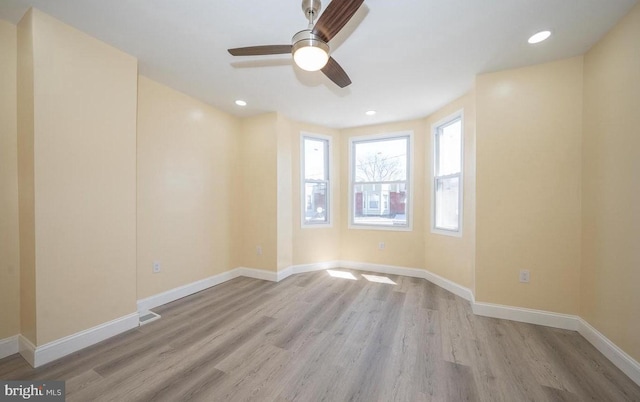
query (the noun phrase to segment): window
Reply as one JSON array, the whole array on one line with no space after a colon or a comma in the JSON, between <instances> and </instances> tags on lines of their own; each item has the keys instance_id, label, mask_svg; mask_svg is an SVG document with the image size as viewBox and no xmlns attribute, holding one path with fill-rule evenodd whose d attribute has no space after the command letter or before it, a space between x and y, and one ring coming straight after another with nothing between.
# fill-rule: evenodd
<instances>
[{"instance_id":1,"label":"window","mask_svg":"<svg viewBox=\"0 0 640 402\"><path fill-rule=\"evenodd\" d=\"M301 221L303 227L309 227L313 225L330 225L330 176L329 172L330 150L330 137L316 136L307 135L303 134L301 138L301 168L302 186L301 190L302 198L302 214Z\"/></svg>"},{"instance_id":2,"label":"window","mask_svg":"<svg viewBox=\"0 0 640 402\"><path fill-rule=\"evenodd\" d=\"M351 169L350 184L350 227L361 228L371 228L405 230L410 230L410 154L412 138L412 133L401 133L393 135L362 137L358 137L350 139L350 165Z\"/></svg>"},{"instance_id":3,"label":"window","mask_svg":"<svg viewBox=\"0 0 640 402\"><path fill-rule=\"evenodd\" d=\"M462 177L463 155L463 136L462 111L433 126L433 162L432 227L432 232L456 236L461 236L462 218Z\"/></svg>"}]
</instances>

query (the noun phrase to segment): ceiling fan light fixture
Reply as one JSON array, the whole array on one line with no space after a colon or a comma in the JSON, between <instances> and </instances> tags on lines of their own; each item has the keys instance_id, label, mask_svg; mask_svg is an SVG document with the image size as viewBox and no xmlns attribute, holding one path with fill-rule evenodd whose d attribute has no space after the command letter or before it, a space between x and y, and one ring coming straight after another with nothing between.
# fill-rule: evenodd
<instances>
[{"instance_id":1,"label":"ceiling fan light fixture","mask_svg":"<svg viewBox=\"0 0 640 402\"><path fill-rule=\"evenodd\" d=\"M305 30L297 33L293 38L292 52L295 63L302 69L308 71L317 71L323 68L327 63L329 59L329 45L312 34L310 30Z\"/></svg>"},{"instance_id":2,"label":"ceiling fan light fixture","mask_svg":"<svg viewBox=\"0 0 640 402\"><path fill-rule=\"evenodd\" d=\"M295 63L302 69L308 71L317 71L323 68L327 63L329 58L327 52L320 47L312 46L303 46L295 51L294 56Z\"/></svg>"}]
</instances>

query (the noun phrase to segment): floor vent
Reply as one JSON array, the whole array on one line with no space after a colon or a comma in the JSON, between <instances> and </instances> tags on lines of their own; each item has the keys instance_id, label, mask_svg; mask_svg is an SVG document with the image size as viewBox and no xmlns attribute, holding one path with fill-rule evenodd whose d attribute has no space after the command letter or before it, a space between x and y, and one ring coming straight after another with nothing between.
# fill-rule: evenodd
<instances>
[{"instance_id":1,"label":"floor vent","mask_svg":"<svg viewBox=\"0 0 640 402\"><path fill-rule=\"evenodd\" d=\"M161 318L161 316L151 311L146 311L142 313L140 313L139 320L139 325L141 326L147 324L160 318Z\"/></svg>"}]
</instances>

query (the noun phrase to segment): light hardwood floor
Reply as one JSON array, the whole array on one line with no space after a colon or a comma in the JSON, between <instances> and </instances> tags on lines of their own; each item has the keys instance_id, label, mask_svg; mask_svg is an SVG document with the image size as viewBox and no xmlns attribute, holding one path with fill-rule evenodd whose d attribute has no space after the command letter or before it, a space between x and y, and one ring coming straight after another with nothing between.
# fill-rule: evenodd
<instances>
[{"instance_id":1,"label":"light hardwood floor","mask_svg":"<svg viewBox=\"0 0 640 402\"><path fill-rule=\"evenodd\" d=\"M18 355L0 360L0 378L66 380L67 401L294 401L640 401L640 389L577 333L473 315L468 302L424 280L391 275L369 274L392 280L395 284L369 282L359 271L340 270L352 274L357 280L331 277L326 271L295 275L279 283L239 278L156 309L161 319L34 370Z\"/></svg>"}]
</instances>

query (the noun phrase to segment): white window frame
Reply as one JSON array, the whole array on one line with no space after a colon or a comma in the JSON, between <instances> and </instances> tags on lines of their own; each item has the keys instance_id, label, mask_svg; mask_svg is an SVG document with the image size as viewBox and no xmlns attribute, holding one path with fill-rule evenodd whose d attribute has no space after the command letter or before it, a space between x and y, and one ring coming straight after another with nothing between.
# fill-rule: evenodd
<instances>
[{"instance_id":1,"label":"white window frame","mask_svg":"<svg viewBox=\"0 0 640 402\"><path fill-rule=\"evenodd\" d=\"M431 146L432 151L431 153L432 159L430 175L431 179L431 232L437 234L458 237L462 237L463 232L464 200L464 166L465 162L464 155L464 135L465 131L464 118L464 111L460 110L437 122L432 125ZM458 230L452 230L444 228L440 228L436 226L436 199L437 183L438 179L449 178L453 178L458 176L459 182L459 190L458 205L459 209L458 220ZM441 132L443 128L459 120L461 124L460 153L460 173L441 176L436 176L438 163L438 156L437 137Z\"/></svg>"},{"instance_id":2,"label":"white window frame","mask_svg":"<svg viewBox=\"0 0 640 402\"><path fill-rule=\"evenodd\" d=\"M332 169L332 137L323 135L305 132L301 132L300 137L300 210L301 228L332 228L332 193L331 189ZM326 206L327 222L306 222L305 216L306 206L306 188L307 181L305 178L305 139L322 141L326 141L327 147L325 155L325 167L327 176L327 180L321 181L314 180L309 182L326 182Z\"/></svg>"},{"instance_id":3,"label":"white window frame","mask_svg":"<svg viewBox=\"0 0 640 402\"><path fill-rule=\"evenodd\" d=\"M405 232L413 230L413 207L414 201L413 192L413 171L414 135L413 131L404 131L400 132L388 133L363 136L357 136L349 138L348 160L349 164L349 185L348 190L349 194L348 219L348 229L371 230L394 231L401 231ZM407 224L403 226L382 225L378 225L355 223L354 218L354 205L355 165L354 157L355 149L355 143L394 139L404 137L408 138L407 145L407 176L406 180L408 208L406 210ZM371 182L371 184L383 184L376 182ZM379 202L383 202L381 198Z\"/></svg>"}]
</instances>

